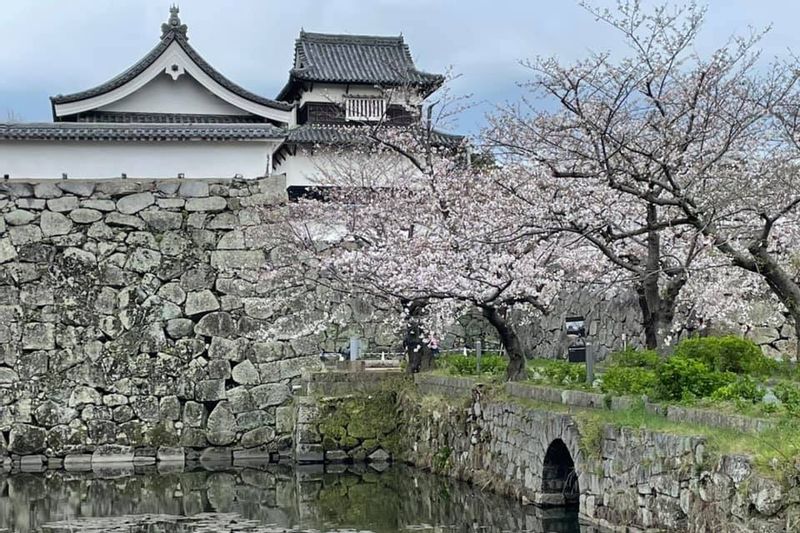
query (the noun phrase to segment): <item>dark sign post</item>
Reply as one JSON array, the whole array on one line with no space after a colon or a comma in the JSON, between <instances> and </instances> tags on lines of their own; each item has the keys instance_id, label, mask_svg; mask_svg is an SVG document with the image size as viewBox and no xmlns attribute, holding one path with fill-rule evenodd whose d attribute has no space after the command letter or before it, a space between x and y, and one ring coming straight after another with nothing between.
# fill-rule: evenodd
<instances>
[{"instance_id":1,"label":"dark sign post","mask_svg":"<svg viewBox=\"0 0 800 533\"><path fill-rule=\"evenodd\" d=\"M584 316L569 316L565 318L565 328L567 336L575 339L579 342L568 347L568 357L569 361L574 362L585 361L586 365L586 377L587 383L591 385L594 380L594 356L590 348L590 344L587 340L587 334Z\"/></svg>"}]
</instances>

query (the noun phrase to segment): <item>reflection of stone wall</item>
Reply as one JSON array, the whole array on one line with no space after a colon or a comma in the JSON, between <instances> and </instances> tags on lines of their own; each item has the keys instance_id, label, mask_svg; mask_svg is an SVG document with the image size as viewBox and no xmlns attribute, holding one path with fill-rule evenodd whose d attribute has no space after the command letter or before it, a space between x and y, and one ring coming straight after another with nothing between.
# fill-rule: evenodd
<instances>
[{"instance_id":1,"label":"reflection of stone wall","mask_svg":"<svg viewBox=\"0 0 800 533\"><path fill-rule=\"evenodd\" d=\"M560 513L546 512L447 478L438 477L418 470L397 466L382 472L360 465L328 467L305 467L300 471L277 465L213 471L194 469L170 473L151 471L105 479L93 473L0 474L0 531L31 533L47 523L47 531L58 533L95 531L187 533L193 531L251 531L255 533L313 531L371 531L375 533L421 530L508 532L529 531L533 533L561 531L579 533L576 517ZM139 524L152 526L138 529Z\"/></svg>"},{"instance_id":2,"label":"reflection of stone wall","mask_svg":"<svg viewBox=\"0 0 800 533\"><path fill-rule=\"evenodd\" d=\"M104 444L134 447L183 446L191 448L227 446L275 451L289 446L289 430L279 431L286 414L280 407L290 401L292 384L304 367L313 366L319 348L307 342L277 343L262 338L261 330L272 319L257 272L268 258L264 248L272 228L261 221L263 208L285 200L283 179L268 178L256 181L228 180L203 181L187 180L144 181L121 179L95 182L55 181L36 183L7 182L0 184L0 454L44 454L51 456L92 453Z\"/></svg>"}]
</instances>

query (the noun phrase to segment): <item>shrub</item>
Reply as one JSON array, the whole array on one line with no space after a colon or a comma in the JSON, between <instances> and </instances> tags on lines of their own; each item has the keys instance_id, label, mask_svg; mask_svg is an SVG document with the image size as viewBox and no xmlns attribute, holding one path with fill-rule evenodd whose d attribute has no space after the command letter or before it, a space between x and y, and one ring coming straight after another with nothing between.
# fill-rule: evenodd
<instances>
[{"instance_id":1,"label":"shrub","mask_svg":"<svg viewBox=\"0 0 800 533\"><path fill-rule=\"evenodd\" d=\"M748 403L753 404L760 403L764 395L764 393L758 383L748 376L741 376L735 381L723 386L714 391L711 396L712 401L729 401L737 403Z\"/></svg>"},{"instance_id":2,"label":"shrub","mask_svg":"<svg viewBox=\"0 0 800 533\"><path fill-rule=\"evenodd\" d=\"M723 336L686 339L678 344L673 355L701 361L711 369L723 372L731 372L739 374L760 374L769 370L772 366L770 360L764 356L759 346L749 340L733 336Z\"/></svg>"},{"instance_id":3,"label":"shrub","mask_svg":"<svg viewBox=\"0 0 800 533\"><path fill-rule=\"evenodd\" d=\"M580 384L586 382L586 368L584 364L578 364L560 360L536 360L529 368L529 376L535 381L544 381L553 385L559 385Z\"/></svg>"},{"instance_id":4,"label":"shrub","mask_svg":"<svg viewBox=\"0 0 800 533\"><path fill-rule=\"evenodd\" d=\"M800 416L800 388L795 384L786 382L782 382L775 387L773 392L783 405L788 413L793 416Z\"/></svg>"},{"instance_id":5,"label":"shrub","mask_svg":"<svg viewBox=\"0 0 800 533\"><path fill-rule=\"evenodd\" d=\"M450 373L456 375L478 375L477 363L477 359L473 357L461 355L449 355L439 359L438 366L445 369ZM505 372L508 363L504 357L497 355L487 355L481 357L480 370L480 374L500 374Z\"/></svg>"},{"instance_id":6,"label":"shrub","mask_svg":"<svg viewBox=\"0 0 800 533\"><path fill-rule=\"evenodd\" d=\"M735 376L729 373L714 370L702 361L683 355L675 355L661 363L656 371L657 375L656 394L659 398L666 400L684 400L709 397L716 390L732 382Z\"/></svg>"},{"instance_id":7,"label":"shrub","mask_svg":"<svg viewBox=\"0 0 800 533\"><path fill-rule=\"evenodd\" d=\"M624 351L616 352L610 355L610 362L613 367L640 368L644 368L655 369L661 361L661 358L657 352L653 350L645 350L629 349Z\"/></svg>"},{"instance_id":8,"label":"shrub","mask_svg":"<svg viewBox=\"0 0 800 533\"><path fill-rule=\"evenodd\" d=\"M617 366L612 366L603 374L601 388L603 392L619 395L635 395L652 394L655 388L657 381L656 372L648 368Z\"/></svg>"}]
</instances>

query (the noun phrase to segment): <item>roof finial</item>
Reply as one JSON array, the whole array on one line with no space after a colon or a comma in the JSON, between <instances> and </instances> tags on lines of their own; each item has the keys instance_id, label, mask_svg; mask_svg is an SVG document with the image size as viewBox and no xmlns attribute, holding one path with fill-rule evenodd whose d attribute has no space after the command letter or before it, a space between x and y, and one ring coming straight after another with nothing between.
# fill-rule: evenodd
<instances>
[{"instance_id":1,"label":"roof finial","mask_svg":"<svg viewBox=\"0 0 800 533\"><path fill-rule=\"evenodd\" d=\"M187 26L181 23L179 15L179 7L174 3L170 8L170 16L167 22L162 24L162 34L161 38L163 39L173 32L182 36L186 39L188 39L187 34Z\"/></svg>"}]
</instances>

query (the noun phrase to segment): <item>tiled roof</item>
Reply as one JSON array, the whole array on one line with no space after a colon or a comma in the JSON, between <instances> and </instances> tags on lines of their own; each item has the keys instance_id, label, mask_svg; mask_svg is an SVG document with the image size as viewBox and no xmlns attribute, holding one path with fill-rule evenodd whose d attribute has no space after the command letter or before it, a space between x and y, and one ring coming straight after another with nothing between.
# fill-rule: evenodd
<instances>
[{"instance_id":1,"label":"tiled roof","mask_svg":"<svg viewBox=\"0 0 800 533\"><path fill-rule=\"evenodd\" d=\"M359 83L390 86L409 85L437 88L444 80L443 76L420 71L415 66L408 47L402 36L394 37L336 34L309 33L301 31L299 38L296 40L294 68L290 72L291 82L295 80L342 83ZM288 85L277 98L284 98L290 89Z\"/></svg>"},{"instance_id":2,"label":"tiled roof","mask_svg":"<svg viewBox=\"0 0 800 533\"><path fill-rule=\"evenodd\" d=\"M370 140L365 130L366 126L353 126L331 125L308 124L289 130L287 139L287 143L306 144L351 144L369 142ZM450 134L434 130L432 141L436 144L442 146L454 146L459 144L464 140L463 136Z\"/></svg>"},{"instance_id":3,"label":"tiled roof","mask_svg":"<svg viewBox=\"0 0 800 533\"><path fill-rule=\"evenodd\" d=\"M262 117L251 115L222 115L200 114L158 113L125 112L95 111L85 112L74 117L74 122L89 123L148 123L171 124L225 124L264 123L267 121Z\"/></svg>"},{"instance_id":4,"label":"tiled roof","mask_svg":"<svg viewBox=\"0 0 800 533\"><path fill-rule=\"evenodd\" d=\"M57 140L80 141L176 141L205 140L209 141L238 140L279 139L285 138L286 134L284 130L269 124L217 124L213 125L197 124L162 124L72 123L58 122L51 123L0 124L0 140Z\"/></svg>"},{"instance_id":5,"label":"tiled roof","mask_svg":"<svg viewBox=\"0 0 800 533\"><path fill-rule=\"evenodd\" d=\"M205 74L230 91L239 96L255 103L277 109L288 111L292 109L291 105L262 97L250 92L231 81L220 73L209 64L189 45L185 25L180 25L178 19L178 25L170 26L166 25L162 26L163 34L160 42L145 56L141 60L119 75L104 83L93 88L83 91L66 95L59 95L51 97L52 104L60 104L73 102L104 94L118 88L136 77L154 63L173 42L177 42L187 54L200 68Z\"/></svg>"}]
</instances>

